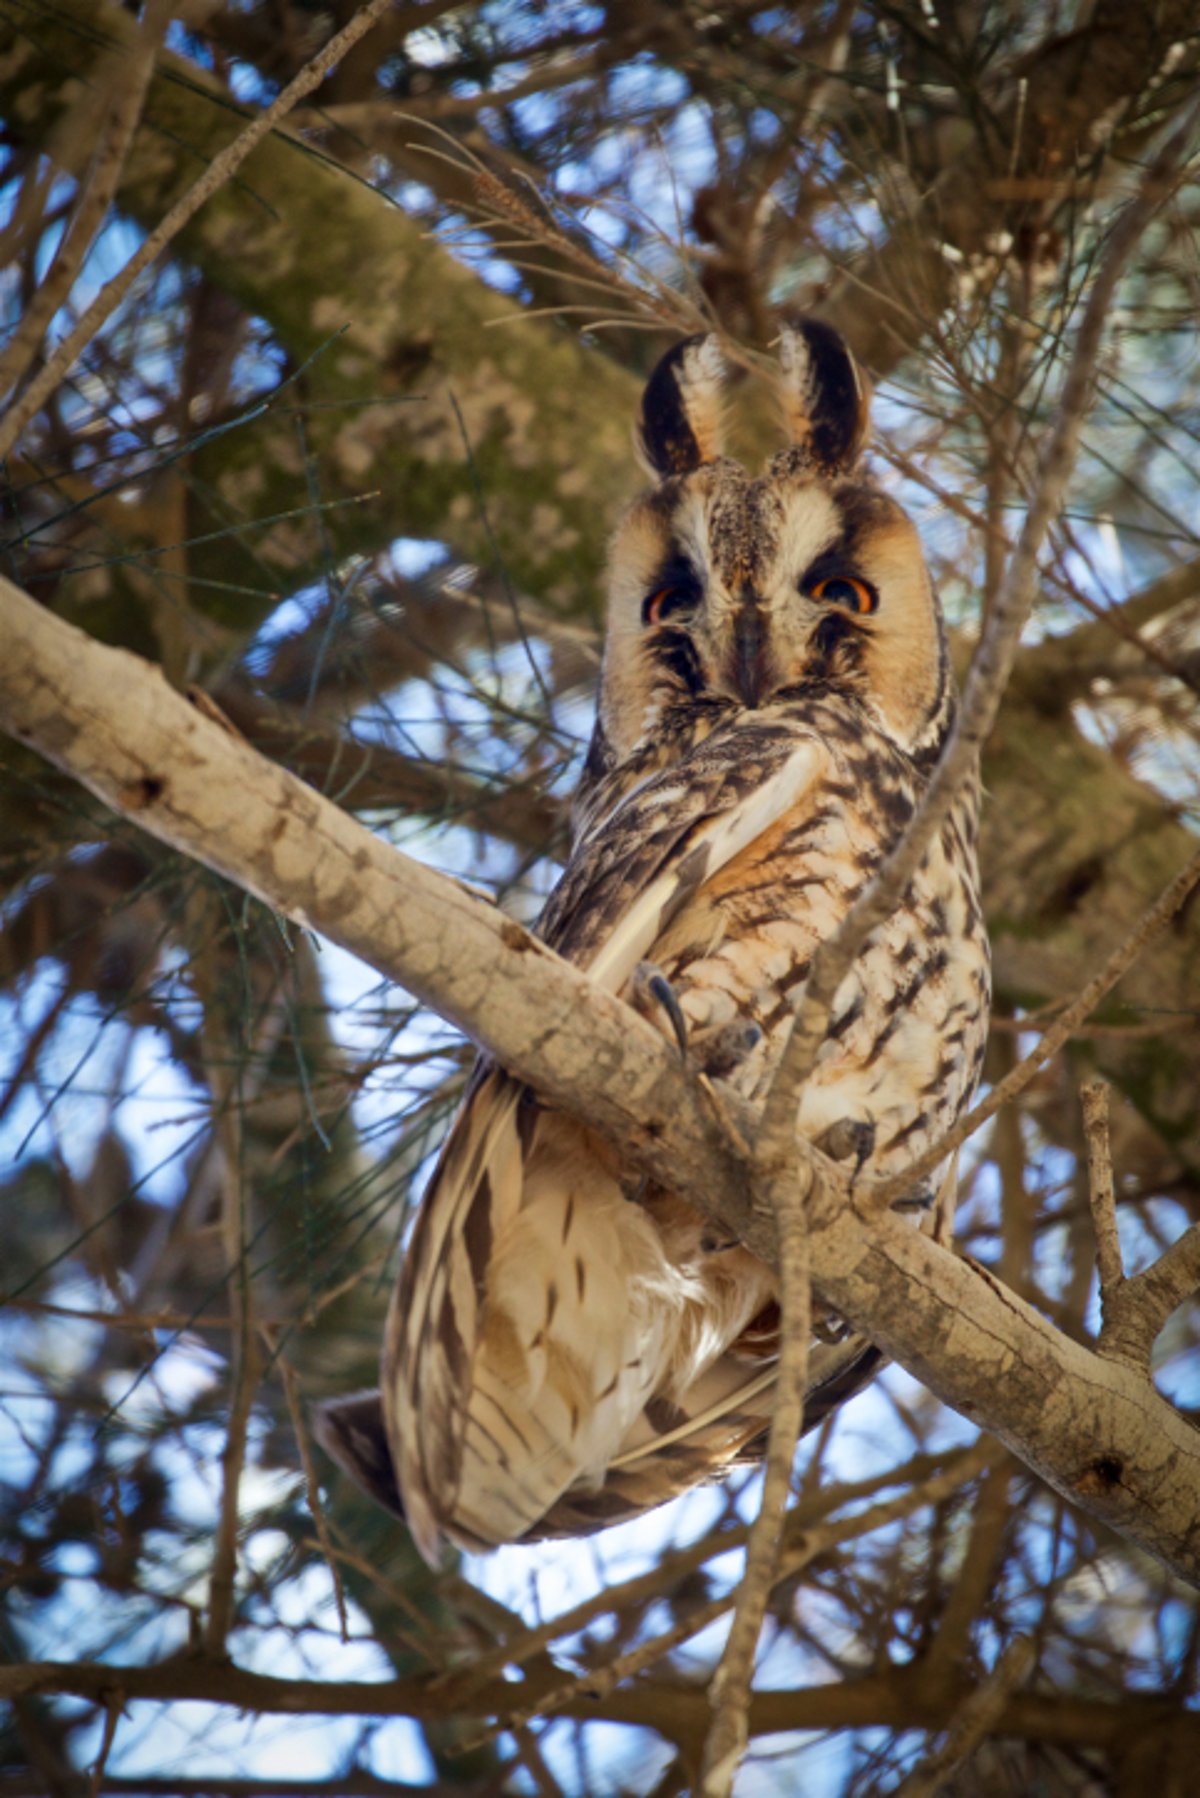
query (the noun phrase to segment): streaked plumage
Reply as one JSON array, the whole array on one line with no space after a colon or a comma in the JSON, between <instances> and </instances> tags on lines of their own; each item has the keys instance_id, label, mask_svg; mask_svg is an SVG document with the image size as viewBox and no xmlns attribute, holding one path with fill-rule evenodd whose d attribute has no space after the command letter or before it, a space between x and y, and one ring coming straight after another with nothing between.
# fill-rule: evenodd
<instances>
[{"instance_id":1,"label":"streaked plumage","mask_svg":"<svg viewBox=\"0 0 1200 1798\"><path fill-rule=\"evenodd\" d=\"M540 924L545 939L604 986L644 1005L670 1035L669 1009L646 1000L645 963L655 965L685 1020L689 1060L753 1101L764 1096L815 946L831 935L909 818L952 722L952 686L941 619L914 530L900 508L857 470L868 405L850 355L830 329L807 322L784 335L781 386L789 442L758 480L719 454L721 363L714 339L693 340L670 353L649 381L641 421L642 452L660 479L631 509L613 542L605 664L597 725L576 804L574 852ZM644 1187L608 1143L481 1061L424 1200L389 1318L381 1393L326 1410L322 1439L384 1501L403 1511L423 1553L432 1558L443 1534L468 1547L589 1529L649 1507L759 1451L770 1411L778 1316L770 1271L741 1247L720 1242L684 1196ZM899 1171L953 1122L979 1077L988 1008L988 959L974 871L975 793L969 794L929 852L901 908L869 939L838 993L825 1045L799 1106L799 1130L881 1175ZM874 1364L873 1351L854 1339L817 1348L808 1422L845 1396Z\"/></svg>"}]
</instances>

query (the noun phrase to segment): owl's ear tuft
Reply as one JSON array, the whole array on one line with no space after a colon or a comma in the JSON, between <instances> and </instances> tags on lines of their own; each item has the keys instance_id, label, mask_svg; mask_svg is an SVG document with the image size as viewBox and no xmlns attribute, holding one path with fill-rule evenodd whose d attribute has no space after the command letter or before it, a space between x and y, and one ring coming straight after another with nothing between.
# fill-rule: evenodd
<instances>
[{"instance_id":1,"label":"owl's ear tuft","mask_svg":"<svg viewBox=\"0 0 1200 1798\"><path fill-rule=\"evenodd\" d=\"M385 1431L380 1391L373 1390L360 1392L322 1404L312 1412L313 1432L318 1442L345 1473L370 1497L400 1518L404 1517L394 1466Z\"/></svg>"},{"instance_id":2,"label":"owl's ear tuft","mask_svg":"<svg viewBox=\"0 0 1200 1798\"><path fill-rule=\"evenodd\" d=\"M663 478L688 473L721 455L723 412L723 389L726 367L717 336L710 334L687 338L665 354L654 369L644 392L636 434L637 449L649 471Z\"/></svg>"},{"instance_id":3,"label":"owl's ear tuft","mask_svg":"<svg viewBox=\"0 0 1200 1798\"><path fill-rule=\"evenodd\" d=\"M803 318L791 321L781 333L779 354L785 425L791 450L801 452L801 459L825 473L847 473L856 462L864 444L869 424L870 389L842 336L832 327L817 319Z\"/></svg>"}]
</instances>

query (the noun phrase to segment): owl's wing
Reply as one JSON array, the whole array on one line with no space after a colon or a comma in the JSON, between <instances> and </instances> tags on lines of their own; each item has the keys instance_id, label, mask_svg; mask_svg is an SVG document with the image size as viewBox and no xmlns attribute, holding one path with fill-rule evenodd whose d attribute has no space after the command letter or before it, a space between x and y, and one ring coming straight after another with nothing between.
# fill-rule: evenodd
<instances>
[{"instance_id":1,"label":"owl's wing","mask_svg":"<svg viewBox=\"0 0 1200 1798\"><path fill-rule=\"evenodd\" d=\"M687 1395L678 1423L655 1434L643 1428L612 1457L601 1484L567 1488L528 1532L528 1539L583 1536L647 1512L702 1482L721 1476L740 1464L754 1464L762 1459L774 1401L775 1373L773 1366L747 1376L743 1365L736 1383L706 1375ZM380 1390L372 1390L324 1403L315 1413L315 1435L328 1454L376 1501L404 1520L387 1438ZM855 1335L836 1345L820 1345L811 1351L802 1433L808 1433L876 1376L885 1361L882 1351Z\"/></svg>"},{"instance_id":2,"label":"owl's wing","mask_svg":"<svg viewBox=\"0 0 1200 1798\"><path fill-rule=\"evenodd\" d=\"M543 1110L519 1082L483 1063L449 1137L421 1208L393 1303L384 1360L384 1408L402 1501L418 1547L432 1560L443 1530L473 1548L534 1534L548 1509L578 1479L597 1481L657 1388L684 1305L701 1297L692 1278L670 1263L651 1220L623 1195L613 1154L589 1132ZM825 753L811 731L771 726L722 732L680 767L653 777L628 797L598 833L582 842L548 907L543 927L548 940L610 990L619 990L699 887L807 798L825 765Z\"/></svg>"},{"instance_id":3,"label":"owl's wing","mask_svg":"<svg viewBox=\"0 0 1200 1798\"><path fill-rule=\"evenodd\" d=\"M828 766L828 755L811 730L792 721L759 722L753 716L711 736L676 767L656 774L631 791L598 830L581 840L546 906L538 928L546 942L610 990L619 990L700 887L781 819L805 805Z\"/></svg>"}]
</instances>

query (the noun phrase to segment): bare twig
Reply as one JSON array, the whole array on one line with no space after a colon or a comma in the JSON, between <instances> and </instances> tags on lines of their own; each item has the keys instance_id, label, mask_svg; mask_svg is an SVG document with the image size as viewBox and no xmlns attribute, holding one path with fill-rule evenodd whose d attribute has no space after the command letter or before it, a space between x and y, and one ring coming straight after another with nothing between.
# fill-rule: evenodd
<instances>
[{"instance_id":1,"label":"bare twig","mask_svg":"<svg viewBox=\"0 0 1200 1798\"><path fill-rule=\"evenodd\" d=\"M1104 1080L1096 1080L1085 1085L1080 1092L1086 1141L1089 1179L1089 1195L1096 1237L1096 1258L1099 1275L1102 1318L1107 1319L1114 1298L1124 1281L1124 1270L1117 1221L1109 1125L1109 1107L1110 1089Z\"/></svg>"},{"instance_id":2,"label":"bare twig","mask_svg":"<svg viewBox=\"0 0 1200 1798\"><path fill-rule=\"evenodd\" d=\"M1090 403L1094 372L1110 318L1113 294L1146 227L1172 194L1192 144L1200 108L1193 107L1144 174L1139 189L1113 226L1081 320L1059 402L1058 417L1042 453L1033 499L972 664L956 727L904 836L847 915L837 933L817 950L766 1102L763 1126L773 1136L786 1118L794 1119L798 1095L823 1043L835 994L870 932L896 909L932 842L977 771L980 748L991 732L1037 587L1038 559L1047 530L1061 509L1074 468L1082 424Z\"/></svg>"},{"instance_id":3,"label":"bare twig","mask_svg":"<svg viewBox=\"0 0 1200 1798\"><path fill-rule=\"evenodd\" d=\"M776 1222L781 1320L778 1370L759 1511L752 1529L731 1629L712 1685L713 1717L704 1746L700 1789L704 1798L726 1798L746 1748L753 1661L767 1603L776 1578L796 1444L802 1427L811 1323L811 1295L807 1225L803 1209L806 1185L793 1149L762 1181Z\"/></svg>"},{"instance_id":4,"label":"bare twig","mask_svg":"<svg viewBox=\"0 0 1200 1798\"><path fill-rule=\"evenodd\" d=\"M116 1730L124 1708L124 1693L118 1688L107 1696L103 1733L97 1756L90 1775L89 1788L90 1798L96 1798L102 1788L105 1772L115 1738Z\"/></svg>"},{"instance_id":5,"label":"bare twig","mask_svg":"<svg viewBox=\"0 0 1200 1798\"><path fill-rule=\"evenodd\" d=\"M275 1330L264 1327L263 1332L280 1373L287 1406L303 1470L307 1503L333 1586L342 1643L349 1641L349 1628L344 1588L337 1554L329 1533L320 1496L318 1477L312 1455L311 1442L299 1397L297 1377L287 1358L278 1350Z\"/></svg>"},{"instance_id":6,"label":"bare twig","mask_svg":"<svg viewBox=\"0 0 1200 1798\"><path fill-rule=\"evenodd\" d=\"M393 0L368 0L352 19L305 65L265 111L258 115L210 164L149 235L117 275L107 282L0 422L0 461L9 454L21 431L50 396L137 280L210 197L218 191L258 145L327 74L393 4Z\"/></svg>"},{"instance_id":7,"label":"bare twig","mask_svg":"<svg viewBox=\"0 0 1200 1798\"><path fill-rule=\"evenodd\" d=\"M50 267L0 357L0 396L17 388L37 355L45 330L65 300L110 206L124 168L171 11L170 0L149 0L136 42L129 57L112 70L112 89L103 101L107 111L89 169L82 182L78 198Z\"/></svg>"},{"instance_id":8,"label":"bare twig","mask_svg":"<svg viewBox=\"0 0 1200 1798\"><path fill-rule=\"evenodd\" d=\"M1016 1469L1008 1457L987 1468L981 1480L972 1513L966 1550L943 1605L933 1641L921 1661L922 1675L933 1689L951 1679L965 1662L971 1629L984 1612L1003 1563L1004 1540L1011 1516L1010 1494Z\"/></svg>"},{"instance_id":9,"label":"bare twig","mask_svg":"<svg viewBox=\"0 0 1200 1798\"><path fill-rule=\"evenodd\" d=\"M1200 1287L1200 1225L1192 1225L1156 1262L1139 1274L1124 1280L1106 1307L1098 1351L1105 1357L1126 1362L1144 1372L1148 1367L1153 1346L1169 1315Z\"/></svg>"},{"instance_id":10,"label":"bare twig","mask_svg":"<svg viewBox=\"0 0 1200 1798\"><path fill-rule=\"evenodd\" d=\"M247 1227L241 1117L234 1050L217 1014L220 1003L210 966L211 953L196 957L196 983L204 1009L202 1029L204 1069L213 1101L215 1134L220 1158L220 1233L234 1321L231 1363L231 1402L222 1457L222 1492L211 1567L205 1649L212 1655L222 1657L233 1621L239 1533L241 1479L245 1464L247 1437L254 1396L262 1370L262 1356L254 1319L253 1296L247 1256ZM197 905L207 903L202 894Z\"/></svg>"},{"instance_id":11,"label":"bare twig","mask_svg":"<svg viewBox=\"0 0 1200 1798\"><path fill-rule=\"evenodd\" d=\"M1034 1664L1036 1653L1032 1639L1018 1635L1008 1646L990 1676L966 1698L948 1727L944 1742L911 1773L897 1790L896 1798L934 1798L948 1780L965 1762L985 1736L990 1733L1012 1694L1024 1681Z\"/></svg>"}]
</instances>

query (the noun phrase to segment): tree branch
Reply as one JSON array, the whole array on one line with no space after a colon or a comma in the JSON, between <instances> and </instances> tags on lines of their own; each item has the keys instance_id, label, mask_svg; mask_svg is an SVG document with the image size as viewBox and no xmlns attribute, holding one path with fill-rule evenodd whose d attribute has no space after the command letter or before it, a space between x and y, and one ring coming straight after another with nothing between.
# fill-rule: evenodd
<instances>
[{"instance_id":1,"label":"tree branch","mask_svg":"<svg viewBox=\"0 0 1200 1798\"><path fill-rule=\"evenodd\" d=\"M42 1662L0 1667L0 1700L36 1695L70 1695L100 1704L116 1689L127 1702L197 1701L274 1715L411 1716L424 1720L464 1715L464 1706L455 1688L430 1675L373 1682L281 1678L247 1671L229 1662L181 1656L149 1667L119 1667L106 1663ZM771 1690L753 1696L749 1728L753 1735L796 1729L883 1728L943 1729L975 1689L964 1680L947 1680L938 1695L922 1691L919 1665L856 1680L793 1691ZM1111 1750L1151 1734L1200 1754L1200 1718L1180 1708L1177 1700L1132 1695L1113 1705L1057 1693L1013 1696L990 1724L990 1735L1031 1739L1046 1744ZM710 1702L704 1686L647 1680L598 1701L581 1692L563 1704L561 1715L649 1728L674 1739L696 1737L705 1727ZM512 1703L513 1686L501 1679L469 1701L469 1714L489 1717Z\"/></svg>"},{"instance_id":2,"label":"tree branch","mask_svg":"<svg viewBox=\"0 0 1200 1798\"><path fill-rule=\"evenodd\" d=\"M550 1101L587 1118L637 1166L673 1190L681 1187L768 1262L776 1263L775 1223L747 1202L744 1164L705 1097L654 1028L487 903L389 847L189 704L140 659L93 642L0 579L5 654L0 663L0 723L153 834L224 874L304 927L319 929L454 1022ZM1200 1435L1132 1371L1067 1339L981 1267L962 1261L889 1214L862 1221L843 1172L799 1139L797 1157L811 1174L810 1239L815 1284L825 1299L949 1403L994 1433L1060 1492L1148 1549L1187 1580L1200 1578L1193 1509L1200 1475ZM748 1141L758 1121L727 1092L723 1102Z\"/></svg>"}]
</instances>

